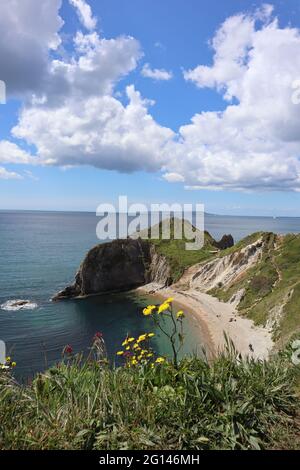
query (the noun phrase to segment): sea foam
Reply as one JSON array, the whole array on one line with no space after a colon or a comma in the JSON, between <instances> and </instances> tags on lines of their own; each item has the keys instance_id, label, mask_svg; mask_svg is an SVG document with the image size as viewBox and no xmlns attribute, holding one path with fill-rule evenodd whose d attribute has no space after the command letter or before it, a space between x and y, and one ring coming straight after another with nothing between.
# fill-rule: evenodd
<instances>
[{"instance_id":1,"label":"sea foam","mask_svg":"<svg viewBox=\"0 0 300 470\"><path fill-rule=\"evenodd\" d=\"M31 310L32 310L38 307L36 303L29 300L15 299L17 300L10 300L4 303L0 306L1 309L7 311Z\"/></svg>"}]
</instances>

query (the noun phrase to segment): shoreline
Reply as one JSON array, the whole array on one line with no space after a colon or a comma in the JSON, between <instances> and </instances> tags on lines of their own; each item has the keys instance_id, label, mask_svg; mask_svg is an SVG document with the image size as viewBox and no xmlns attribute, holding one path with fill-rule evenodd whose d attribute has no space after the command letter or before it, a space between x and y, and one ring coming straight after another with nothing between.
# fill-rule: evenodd
<instances>
[{"instance_id":1,"label":"shoreline","mask_svg":"<svg viewBox=\"0 0 300 470\"><path fill-rule=\"evenodd\" d=\"M257 359L267 359L274 346L272 338L271 332L262 326L256 326L252 320L240 316L235 307L231 304L222 302L217 299L205 293L190 289L186 290L176 289L176 286L164 287L152 283L135 289L135 292L150 295L162 299L169 297L174 297L174 303L182 306L187 315L191 314L198 324L204 336L204 348L208 350L208 357L213 357L225 348L226 344L224 333L232 340L237 351L244 357L248 356Z\"/></svg>"}]
</instances>

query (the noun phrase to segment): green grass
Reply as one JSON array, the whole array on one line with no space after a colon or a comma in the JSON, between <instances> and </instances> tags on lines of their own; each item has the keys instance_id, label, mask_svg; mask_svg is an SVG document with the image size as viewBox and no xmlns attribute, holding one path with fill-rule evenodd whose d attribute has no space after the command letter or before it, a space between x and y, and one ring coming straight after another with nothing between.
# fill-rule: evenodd
<instances>
[{"instance_id":1,"label":"green grass","mask_svg":"<svg viewBox=\"0 0 300 470\"><path fill-rule=\"evenodd\" d=\"M279 323L274 332L274 339L282 345L288 341L294 333L300 333L300 235L289 235L282 237L269 233L257 233L248 237L229 250L223 252L218 256L225 256L236 251L262 236L266 243L261 261L247 271L237 282L226 288L220 287L209 292L221 300L228 301L238 290L245 289L245 295L238 307L240 313L254 320L256 324L265 325L273 309L284 305Z\"/></svg>"},{"instance_id":2,"label":"green grass","mask_svg":"<svg viewBox=\"0 0 300 470\"><path fill-rule=\"evenodd\" d=\"M298 430L295 421L295 412L300 406L294 393L295 369L291 364L289 354L279 354L268 362L261 362L253 360L238 360L232 348L209 364L204 360L196 358L184 359L177 370L170 364L151 368L147 366L134 368L111 368L96 361L83 362L78 358L53 368L42 375L38 375L29 387L21 387L6 375L0 375L0 449L94 449L98 450L125 449L243 449L300 447ZM286 435L292 436L287 441Z\"/></svg>"},{"instance_id":3,"label":"green grass","mask_svg":"<svg viewBox=\"0 0 300 470\"><path fill-rule=\"evenodd\" d=\"M166 257L166 258L171 269L171 277L173 282L178 281L188 267L193 265L213 258L216 254L217 249L214 245L215 241L209 233L205 231L204 234L204 246L199 250L186 250L186 243L192 243L184 235L184 229L183 232L183 236L181 240L174 239L174 221L171 217L170 222L170 239L164 240L160 238L159 240L150 238L150 242L155 245L157 252ZM161 237L162 224L161 222L160 225L159 232ZM151 236L150 229L147 235Z\"/></svg>"},{"instance_id":4,"label":"green grass","mask_svg":"<svg viewBox=\"0 0 300 470\"><path fill-rule=\"evenodd\" d=\"M212 251L216 251L216 248L212 246L208 241L202 249L193 251L189 251L185 249L185 240L150 240L155 245L158 252L162 255L166 257L170 266L171 270L171 275L173 282L175 282L180 279L186 269L187 268L195 264L208 260L214 256Z\"/></svg>"}]
</instances>

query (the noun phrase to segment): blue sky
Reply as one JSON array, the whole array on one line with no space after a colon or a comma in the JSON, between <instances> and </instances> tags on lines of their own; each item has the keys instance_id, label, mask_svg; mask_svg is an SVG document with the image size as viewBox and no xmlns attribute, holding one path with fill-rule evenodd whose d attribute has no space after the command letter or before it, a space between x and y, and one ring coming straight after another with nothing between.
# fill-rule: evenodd
<instances>
[{"instance_id":1,"label":"blue sky","mask_svg":"<svg viewBox=\"0 0 300 470\"><path fill-rule=\"evenodd\" d=\"M7 40L0 45L0 79L5 80L8 92L7 103L0 106L0 209L77 210L94 211L99 203L117 201L118 195L126 194L131 202L183 202L204 203L207 212L242 215L275 215L300 216L300 163L300 108L288 101L288 87L300 77L300 42L297 30L300 26L300 3L296 0L264 2L233 1L165 0L160 2L147 0L78 0L83 6L92 8L83 20L77 1L41 0L46 10L45 19L36 12L31 24L27 19L35 0L22 0L23 11L5 11L0 22L1 37ZM20 14L21 32L11 30L10 23L13 14ZM28 38L28 30L32 36L23 51L24 37ZM236 37L241 39L240 49L236 50ZM158 79L161 73L167 73L168 79ZM97 26L88 26L92 19L97 20ZM284 66L280 54L287 61L291 66ZM278 53L274 54L272 43L277 44ZM16 80L16 73L22 77L24 68L24 80ZM81 142L85 129L87 137L85 144ZM88 102L88 109L83 116L82 111ZM81 31L77 44L73 39ZM55 47L48 45L59 38Z\"/></svg>"}]
</instances>

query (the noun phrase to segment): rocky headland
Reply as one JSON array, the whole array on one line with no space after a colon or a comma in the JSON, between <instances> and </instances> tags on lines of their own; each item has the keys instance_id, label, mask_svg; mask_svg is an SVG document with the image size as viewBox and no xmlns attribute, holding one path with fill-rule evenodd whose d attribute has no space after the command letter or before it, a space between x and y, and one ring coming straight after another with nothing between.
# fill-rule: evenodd
<instances>
[{"instance_id":1,"label":"rocky headland","mask_svg":"<svg viewBox=\"0 0 300 470\"><path fill-rule=\"evenodd\" d=\"M76 274L74 283L68 286L53 297L53 301L72 298L106 293L127 291L150 283L155 283L161 286L170 286L176 279L172 270L172 263L170 259L160 251L159 245L153 241L140 238L132 237L134 238L119 239L97 245L89 251L80 266ZM209 234L210 246L218 251L233 246L234 242L231 235L225 235L218 243ZM164 240L165 245L170 241Z\"/></svg>"},{"instance_id":2,"label":"rocky headland","mask_svg":"<svg viewBox=\"0 0 300 470\"><path fill-rule=\"evenodd\" d=\"M140 291L158 296L172 296L196 317L206 325L215 351L224 346L224 333L233 339L239 352L262 358L266 357L274 346L279 347L300 331L299 305L300 283L300 235L290 235L283 236L261 232L250 235L235 245L231 236L226 234L218 243L206 231L203 249L195 251L186 251L184 240L147 240L140 238L138 234L131 238L100 244L90 250L80 266L73 283L57 294L53 300L61 300L113 292L128 291L136 288Z\"/></svg>"}]
</instances>

